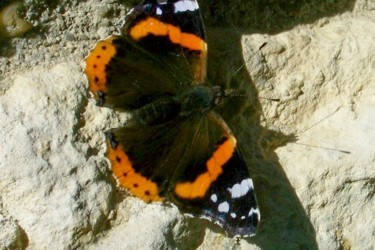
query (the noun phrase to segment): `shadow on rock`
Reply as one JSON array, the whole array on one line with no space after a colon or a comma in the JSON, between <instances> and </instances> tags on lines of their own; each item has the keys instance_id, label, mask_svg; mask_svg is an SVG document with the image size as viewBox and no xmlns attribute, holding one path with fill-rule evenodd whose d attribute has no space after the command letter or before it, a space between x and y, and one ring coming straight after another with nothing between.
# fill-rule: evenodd
<instances>
[{"instance_id":1,"label":"shadow on rock","mask_svg":"<svg viewBox=\"0 0 375 250\"><path fill-rule=\"evenodd\" d=\"M301 24L311 23L321 18L336 15L353 9L355 1L342 1L338 3L327 0L323 1L314 0L302 1L277 1L268 0L264 1L256 0L251 1L229 0L212 0L205 3L201 2L202 13L206 24L209 50L208 67L208 80L211 84L242 91L245 93L246 98L242 97L233 98L225 105L217 110L227 122L229 126L237 137L239 146L248 163L254 182L262 217L259 230L256 236L247 240L251 243L255 244L262 249L318 249L315 231L311 222L278 160L275 149L283 144L296 140L292 135L285 135L268 130L260 126L260 116L262 109L258 98L257 91L246 70L241 43L241 36L254 33L277 34Z\"/></svg>"}]
</instances>

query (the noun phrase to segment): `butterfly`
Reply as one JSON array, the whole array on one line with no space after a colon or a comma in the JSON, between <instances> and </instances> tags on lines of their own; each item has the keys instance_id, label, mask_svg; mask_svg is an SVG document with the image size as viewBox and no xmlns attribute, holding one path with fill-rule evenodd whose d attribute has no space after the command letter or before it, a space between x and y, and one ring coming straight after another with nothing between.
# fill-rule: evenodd
<instances>
[{"instance_id":1,"label":"butterfly","mask_svg":"<svg viewBox=\"0 0 375 250\"><path fill-rule=\"evenodd\" d=\"M87 58L85 72L89 81L89 87L99 106L111 108L118 111L128 112L131 116L125 126L106 131L107 153L113 173L119 185L127 190L133 195L147 202L173 203L184 213L195 217L207 219L224 228L229 236L247 237L255 234L260 220L260 214L255 195L253 182L250 176L247 165L237 145L236 139L226 123L214 109L221 104L226 95L222 87L206 85L207 46L204 26L198 3L194 0L146 0L141 4L132 8L127 15L120 35L115 35L98 42Z\"/></svg>"}]
</instances>

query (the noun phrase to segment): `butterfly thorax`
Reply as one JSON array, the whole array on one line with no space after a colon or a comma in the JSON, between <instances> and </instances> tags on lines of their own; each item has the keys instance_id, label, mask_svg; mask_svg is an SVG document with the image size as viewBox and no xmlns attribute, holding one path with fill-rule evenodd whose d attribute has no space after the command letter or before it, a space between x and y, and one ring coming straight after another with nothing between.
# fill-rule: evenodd
<instances>
[{"instance_id":1,"label":"butterfly thorax","mask_svg":"<svg viewBox=\"0 0 375 250\"><path fill-rule=\"evenodd\" d=\"M210 110L217 104L220 102L223 94L221 89L217 86L211 87L200 85L196 85L191 87L187 90L185 90L179 95L175 98L176 102L180 104L180 109L179 116L189 116L193 114L203 114Z\"/></svg>"}]
</instances>

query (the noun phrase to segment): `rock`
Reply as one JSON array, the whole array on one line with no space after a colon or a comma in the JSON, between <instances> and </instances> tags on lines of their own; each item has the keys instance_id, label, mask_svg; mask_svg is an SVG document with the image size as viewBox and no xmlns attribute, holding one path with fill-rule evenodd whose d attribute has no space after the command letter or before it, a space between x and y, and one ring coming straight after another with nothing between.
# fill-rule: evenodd
<instances>
[{"instance_id":1,"label":"rock","mask_svg":"<svg viewBox=\"0 0 375 250\"><path fill-rule=\"evenodd\" d=\"M243 44L244 48L252 48L248 68L259 92L263 108L265 125L286 134L293 132L298 136L298 141L276 149L278 160L314 228L318 249L366 249L374 245L375 222L371 214L375 204L374 193L375 171L374 167L375 151L375 132L373 128L375 107L375 77L374 73L375 51L374 39L375 19L371 12L364 12L360 14L347 13L327 20L324 25L312 25L297 27L289 31L271 36L257 34L244 37ZM264 41L269 42L261 51L257 51L257 47ZM273 102L266 98L280 98L280 102Z\"/></svg>"},{"instance_id":2,"label":"rock","mask_svg":"<svg viewBox=\"0 0 375 250\"><path fill-rule=\"evenodd\" d=\"M85 101L84 96L85 91L81 72L77 66L65 64L55 66L49 70L41 69L28 72L16 77L11 88L1 97L0 108L1 145L7 145L0 151L0 164L1 182L0 187L4 207L11 217L16 219L18 223L26 233L29 240L29 246L33 248L48 248L53 245L58 250L69 246L74 247L79 241L103 227L109 212L112 188L109 183L104 182L94 157L86 159L84 151L76 143L76 130L80 123L79 119Z\"/></svg>"},{"instance_id":3,"label":"rock","mask_svg":"<svg viewBox=\"0 0 375 250\"><path fill-rule=\"evenodd\" d=\"M375 57L375 20L372 6L363 1L358 1L351 6L331 6L328 0L322 9L317 2L310 6L288 3L287 8L277 1L245 11L249 3L235 5L242 9L237 15L242 29L241 33L224 23L216 27L208 26L209 50L218 53L218 60L209 60L209 69L219 71L217 75L210 73L214 84L237 76L236 68L250 74L252 81L240 82L255 98L249 98L248 109L238 120L234 119L229 122L244 150L244 154L254 173L254 181L262 215L262 223L256 237L239 240L229 238L218 228L204 221L185 218L176 207L157 204L146 204L117 188L105 155L104 130L122 125L127 116L108 109L96 107L87 89L87 81L84 75L84 57L97 41L98 37L104 38L122 23L124 16L106 16L109 26L101 26L103 20L96 8L110 3L114 14L123 13L125 8L113 0L99 1L90 0L73 4L58 5L43 12L43 8L38 8L38 16L50 17L63 10L58 20L46 17L45 41L22 38L10 40L5 48L18 50L16 54L0 58L0 177L0 248L21 249L62 249L73 248L96 249L138 249L142 248L171 249L221 249L369 249L374 247L375 224L373 217L375 181L374 159L375 89L374 61ZM251 11L264 11L258 14L264 19L257 22ZM216 20L207 20L208 25L222 22L219 14ZM226 50L218 50L219 44L226 46ZM208 12L205 3L201 3L203 11ZM290 134L294 134L297 138L294 143ZM73 48L69 54L66 44Z\"/></svg>"},{"instance_id":4,"label":"rock","mask_svg":"<svg viewBox=\"0 0 375 250\"><path fill-rule=\"evenodd\" d=\"M25 236L23 231L16 222L12 219L7 218L0 214L0 229L1 227L0 236L0 248L3 249L22 249L26 247L27 245L27 239Z\"/></svg>"},{"instance_id":5,"label":"rock","mask_svg":"<svg viewBox=\"0 0 375 250\"><path fill-rule=\"evenodd\" d=\"M20 36L32 28L32 25L23 19L18 16L17 10L22 7L22 2L18 1L13 1L15 2L11 3L5 7L0 11L0 36L7 37L15 37Z\"/></svg>"}]
</instances>

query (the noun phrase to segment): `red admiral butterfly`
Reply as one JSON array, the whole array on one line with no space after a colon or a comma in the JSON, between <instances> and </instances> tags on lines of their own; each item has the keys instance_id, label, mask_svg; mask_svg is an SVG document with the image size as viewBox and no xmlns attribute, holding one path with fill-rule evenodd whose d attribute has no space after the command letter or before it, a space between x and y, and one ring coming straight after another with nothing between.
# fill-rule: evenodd
<instances>
[{"instance_id":1,"label":"red admiral butterfly","mask_svg":"<svg viewBox=\"0 0 375 250\"><path fill-rule=\"evenodd\" d=\"M121 36L112 36L98 43L87 58L86 74L89 80L90 91L94 94L99 106L110 107L116 110L130 112L131 118L125 126L107 132L107 151L113 172L119 184L135 196L147 202L161 201L174 203L182 212L198 217L207 219L223 227L230 236L250 236L255 234L260 219L252 179L250 178L247 165L236 145L236 139L220 116L213 110L225 97L225 92L219 86L205 86L207 47L203 23L198 4L196 0L146 0L144 3L131 9L121 30Z\"/></svg>"}]
</instances>

